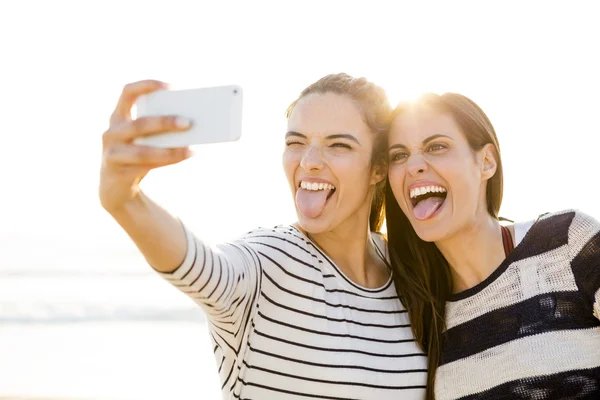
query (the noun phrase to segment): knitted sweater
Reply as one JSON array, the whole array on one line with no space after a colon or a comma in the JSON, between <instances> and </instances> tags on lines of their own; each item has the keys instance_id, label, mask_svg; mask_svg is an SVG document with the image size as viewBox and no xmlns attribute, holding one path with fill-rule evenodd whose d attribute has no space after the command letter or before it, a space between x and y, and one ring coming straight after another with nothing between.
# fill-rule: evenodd
<instances>
[{"instance_id":1,"label":"knitted sweater","mask_svg":"<svg viewBox=\"0 0 600 400\"><path fill-rule=\"evenodd\" d=\"M492 275L476 286L452 296L446 307L447 328L443 340L443 353L436 378L435 389L437 400L456 399L600 399L600 323L598 319L600 296L600 223L589 216L577 211L568 210L543 216L533 224L524 237Z\"/></svg>"}]
</instances>

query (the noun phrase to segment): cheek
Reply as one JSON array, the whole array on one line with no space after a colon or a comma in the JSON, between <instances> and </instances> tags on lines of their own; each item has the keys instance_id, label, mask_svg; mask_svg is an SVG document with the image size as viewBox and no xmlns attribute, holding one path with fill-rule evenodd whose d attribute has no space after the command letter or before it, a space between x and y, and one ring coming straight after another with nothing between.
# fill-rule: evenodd
<instances>
[{"instance_id":1,"label":"cheek","mask_svg":"<svg viewBox=\"0 0 600 400\"><path fill-rule=\"evenodd\" d=\"M337 179L351 180L357 183L359 179L363 178L368 179L371 171L370 159L366 159L363 155L349 153L345 154L337 154L333 153L326 154L325 158L325 162Z\"/></svg>"},{"instance_id":2,"label":"cheek","mask_svg":"<svg viewBox=\"0 0 600 400\"><path fill-rule=\"evenodd\" d=\"M403 167L397 166L390 166L388 173L388 177L393 194L400 206L404 208L404 186L405 172Z\"/></svg>"},{"instance_id":3,"label":"cheek","mask_svg":"<svg viewBox=\"0 0 600 400\"><path fill-rule=\"evenodd\" d=\"M463 204L470 204L478 201L479 195L480 181L480 177L478 173L477 166L472 163L464 162L456 162L452 163L448 163L439 170L443 173L442 178L450 185L453 195L453 197Z\"/></svg>"},{"instance_id":4,"label":"cheek","mask_svg":"<svg viewBox=\"0 0 600 400\"><path fill-rule=\"evenodd\" d=\"M293 152L288 150L284 150L282 157L282 165L285 173L288 180L293 181L295 171L300 163L300 159L297 154Z\"/></svg>"}]
</instances>

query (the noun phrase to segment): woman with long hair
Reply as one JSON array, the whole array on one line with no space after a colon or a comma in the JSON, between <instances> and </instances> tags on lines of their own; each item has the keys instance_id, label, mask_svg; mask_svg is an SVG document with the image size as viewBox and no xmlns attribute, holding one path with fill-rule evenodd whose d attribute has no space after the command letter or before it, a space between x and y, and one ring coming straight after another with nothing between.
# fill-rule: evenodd
<instances>
[{"instance_id":1,"label":"woman with long hair","mask_svg":"<svg viewBox=\"0 0 600 400\"><path fill-rule=\"evenodd\" d=\"M429 376L428 393L438 399L600 399L600 323L597 310L600 299L600 225L597 220L579 211L567 210L543 215L533 221L501 225L499 214L503 191L502 163L499 143L492 124L479 106L464 95L448 93L442 95L428 94L416 101L397 106L390 131L388 150L389 169L386 204L388 242L396 283L402 290L403 301L408 310L417 341L428 355Z\"/></svg>"},{"instance_id":2,"label":"woman with long hair","mask_svg":"<svg viewBox=\"0 0 600 400\"><path fill-rule=\"evenodd\" d=\"M391 112L391 107L383 90L365 79L342 74L327 75L306 88L287 110L287 131L281 133L283 167L293 196L298 219L297 223L252 231L240 238L213 248L208 246L140 190L139 182L153 169L179 162L189 157L188 149L161 149L134 145L134 138L161 132L186 130L190 123L178 116L131 119L130 109L140 95L164 88L162 83L154 81L137 82L126 86L111 119L110 127L104 134L100 189L100 199L103 206L133 240L150 265L165 279L197 303L206 314L224 399L422 399L425 393L426 357L415 343L406 312L397 295L386 258L386 243L378 232L383 218L383 198L386 172L386 144ZM173 338L173 351L184 352L188 345ZM224 180L223 185L235 186L235 176ZM161 369L180 366L156 365L156 373L159 378ZM212 188L206 193L220 193ZM253 172L252 179L261 179Z\"/></svg>"}]
</instances>

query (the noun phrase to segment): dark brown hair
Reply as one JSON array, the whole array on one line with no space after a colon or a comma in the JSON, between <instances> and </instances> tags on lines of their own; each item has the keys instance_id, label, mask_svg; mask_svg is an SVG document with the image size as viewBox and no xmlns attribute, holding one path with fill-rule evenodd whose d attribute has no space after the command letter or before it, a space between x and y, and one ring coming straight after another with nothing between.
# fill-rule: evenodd
<instances>
[{"instance_id":1,"label":"dark brown hair","mask_svg":"<svg viewBox=\"0 0 600 400\"><path fill-rule=\"evenodd\" d=\"M311 94L318 94L333 93L347 96L355 102L361 111L363 119L374 135L371 166L387 165L387 134L391 120L392 108L385 92L382 88L362 77L356 78L344 73L326 75L304 89L299 96L286 110L286 119L290 116L295 106L300 99ZM371 230L377 232L381 230L385 217L385 179L376 185L371 206L369 221Z\"/></svg>"},{"instance_id":2,"label":"dark brown hair","mask_svg":"<svg viewBox=\"0 0 600 400\"><path fill-rule=\"evenodd\" d=\"M452 292L453 283L448 263L434 243L421 240L400 208L386 178L386 219L389 251L397 289L409 314L412 329L417 341L428 357L428 366L427 399L433 399L435 374L441 358L442 334L445 328L445 306L446 300ZM393 111L393 119L417 107L423 107L451 115L465 136L474 153L488 144L493 144L496 152L497 169L493 177L488 180L486 190L487 210L492 217L497 218L501 204L503 192L503 176L499 145L495 131L487 116L477 104L465 96L454 93L447 93L442 95L426 94L415 102L401 104Z\"/></svg>"}]
</instances>

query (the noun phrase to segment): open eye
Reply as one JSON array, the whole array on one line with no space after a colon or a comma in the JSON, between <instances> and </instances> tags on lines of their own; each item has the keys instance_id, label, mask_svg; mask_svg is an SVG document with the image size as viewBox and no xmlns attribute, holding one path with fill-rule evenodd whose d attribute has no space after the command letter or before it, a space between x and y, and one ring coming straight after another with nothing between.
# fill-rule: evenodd
<instances>
[{"instance_id":1,"label":"open eye","mask_svg":"<svg viewBox=\"0 0 600 400\"><path fill-rule=\"evenodd\" d=\"M393 162L404 162L409 157L409 153L405 151L398 151L391 154L390 155L390 161Z\"/></svg>"}]
</instances>

